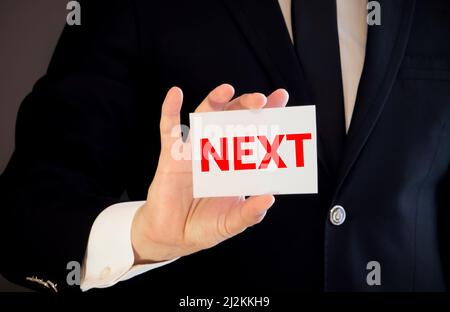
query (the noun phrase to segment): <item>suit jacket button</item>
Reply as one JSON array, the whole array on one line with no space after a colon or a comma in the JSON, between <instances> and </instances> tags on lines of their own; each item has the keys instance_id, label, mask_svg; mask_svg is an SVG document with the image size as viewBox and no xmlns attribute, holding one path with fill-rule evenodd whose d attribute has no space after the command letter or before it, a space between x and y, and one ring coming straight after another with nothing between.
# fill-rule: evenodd
<instances>
[{"instance_id":1,"label":"suit jacket button","mask_svg":"<svg viewBox=\"0 0 450 312\"><path fill-rule=\"evenodd\" d=\"M330 219L330 221L333 225L338 226L342 225L345 221L346 217L346 213L345 208L339 205L336 205L331 209L329 217Z\"/></svg>"}]
</instances>

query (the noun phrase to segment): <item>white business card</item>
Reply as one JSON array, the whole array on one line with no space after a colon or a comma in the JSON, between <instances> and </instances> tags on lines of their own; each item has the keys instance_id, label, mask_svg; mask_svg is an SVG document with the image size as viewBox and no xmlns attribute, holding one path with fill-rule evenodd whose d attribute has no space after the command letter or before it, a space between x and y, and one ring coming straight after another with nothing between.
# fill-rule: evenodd
<instances>
[{"instance_id":1,"label":"white business card","mask_svg":"<svg viewBox=\"0 0 450 312\"><path fill-rule=\"evenodd\" d=\"M315 106L297 106L293 107L201 113L190 113L190 135L192 151L193 188L194 198L209 197L242 196L269 194L298 194L317 193L318 186L317 171L317 151Z\"/></svg>"}]
</instances>

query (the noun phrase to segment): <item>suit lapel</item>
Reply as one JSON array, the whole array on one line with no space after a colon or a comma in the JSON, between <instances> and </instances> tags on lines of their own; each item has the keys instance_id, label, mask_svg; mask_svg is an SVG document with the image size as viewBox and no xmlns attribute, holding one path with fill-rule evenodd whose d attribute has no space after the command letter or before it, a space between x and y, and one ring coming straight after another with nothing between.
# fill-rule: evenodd
<instances>
[{"instance_id":1,"label":"suit lapel","mask_svg":"<svg viewBox=\"0 0 450 312\"><path fill-rule=\"evenodd\" d=\"M339 189L362 150L380 115L394 83L404 55L409 36L415 4L415 0L381 0L381 26L369 26L366 53L366 58L350 128L347 136L343 159L340 170L337 191Z\"/></svg>"},{"instance_id":2,"label":"suit lapel","mask_svg":"<svg viewBox=\"0 0 450 312\"><path fill-rule=\"evenodd\" d=\"M290 100L288 105L302 105L311 104L311 97L306 87L305 77L290 37L279 5L277 0L223 0L243 34L245 36L269 77L272 81L274 88L284 88L290 93ZM318 153L319 163L329 172L327 165L323 156L323 151L319 150Z\"/></svg>"},{"instance_id":3,"label":"suit lapel","mask_svg":"<svg viewBox=\"0 0 450 312\"><path fill-rule=\"evenodd\" d=\"M239 27L249 42L268 75L276 87L280 87L287 88L295 105L300 105L309 102L309 97L304 86L304 79L301 68L283 18L282 13L277 0L223 0L228 7Z\"/></svg>"}]
</instances>

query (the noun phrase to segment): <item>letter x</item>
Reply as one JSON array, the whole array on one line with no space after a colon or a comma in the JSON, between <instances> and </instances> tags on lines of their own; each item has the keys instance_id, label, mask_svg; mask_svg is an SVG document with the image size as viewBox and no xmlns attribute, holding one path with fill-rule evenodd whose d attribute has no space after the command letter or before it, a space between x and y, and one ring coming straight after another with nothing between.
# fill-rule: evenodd
<instances>
[{"instance_id":1,"label":"letter x","mask_svg":"<svg viewBox=\"0 0 450 312\"><path fill-rule=\"evenodd\" d=\"M266 154L263 159L259 167L259 169L266 169L270 163L271 159L273 159L278 168L285 168L287 167L283 160L281 158L277 151L285 135L277 135L274 140L275 141L271 144L269 143L267 137L265 136L258 136L259 140L266 150Z\"/></svg>"}]
</instances>

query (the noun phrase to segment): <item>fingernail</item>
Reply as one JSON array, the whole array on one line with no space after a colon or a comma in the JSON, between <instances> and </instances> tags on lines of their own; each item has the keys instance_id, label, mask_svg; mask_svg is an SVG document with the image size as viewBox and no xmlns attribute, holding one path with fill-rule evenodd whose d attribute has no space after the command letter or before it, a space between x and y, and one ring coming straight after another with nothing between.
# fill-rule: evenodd
<instances>
[{"instance_id":1,"label":"fingernail","mask_svg":"<svg viewBox=\"0 0 450 312\"><path fill-rule=\"evenodd\" d=\"M225 103L229 101L233 96L234 94L234 89L231 85L227 84L223 84L215 89L212 95L212 101L218 103Z\"/></svg>"}]
</instances>

